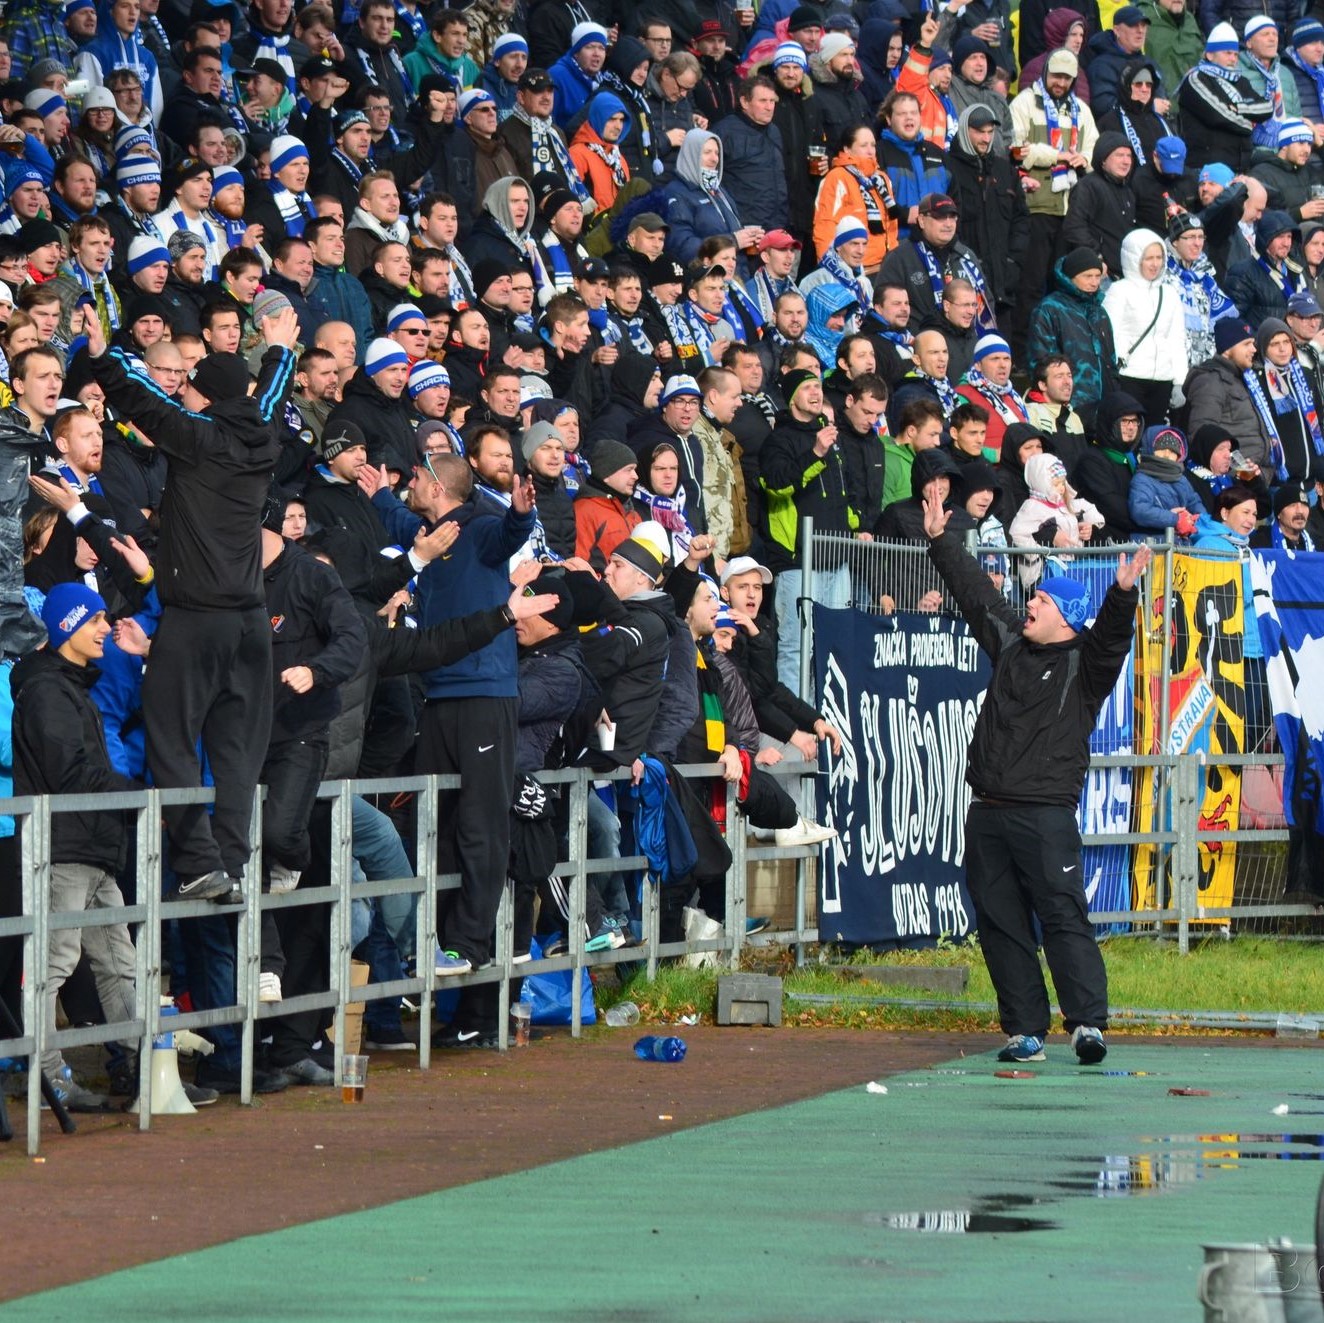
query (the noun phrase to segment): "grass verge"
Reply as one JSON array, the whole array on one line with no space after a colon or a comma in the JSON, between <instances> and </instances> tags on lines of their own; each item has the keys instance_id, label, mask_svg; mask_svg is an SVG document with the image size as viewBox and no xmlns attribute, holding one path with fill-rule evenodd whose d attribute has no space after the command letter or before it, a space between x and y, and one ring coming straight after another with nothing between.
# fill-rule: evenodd
<instances>
[{"instance_id":1,"label":"grass verge","mask_svg":"<svg viewBox=\"0 0 1324 1323\"><path fill-rule=\"evenodd\" d=\"M752 949L741 967L783 976L785 991L842 998L834 1002L809 1004L786 998L782 1022L791 1025L933 1030L996 1031L996 1017L978 1005L995 999L978 947L974 942L918 952L860 953L848 959L829 948L819 948L803 969L796 970L790 951ZM1324 963L1313 943L1280 943L1257 937L1215 938L1193 945L1189 955L1181 956L1174 941L1116 938L1101 944L1109 975L1109 1005L1169 1011L1221 1011L1239 1013L1324 1012ZM626 998L639 1004L644 1021L673 1021L692 1013L711 1021L715 1010L718 970L666 966L651 984L642 969L621 985L609 970L597 971L596 1000L600 1010ZM924 966L965 966L970 970L967 990L959 996L889 986L860 978L858 965ZM859 1004L856 998L874 996L904 1000L926 999L952 1003L940 1009ZM1154 1021L1136 1020L1135 1030L1156 1033ZM1114 1031L1125 1032L1131 1023L1114 1021ZM1052 978L1044 969L1052 996Z\"/></svg>"}]
</instances>

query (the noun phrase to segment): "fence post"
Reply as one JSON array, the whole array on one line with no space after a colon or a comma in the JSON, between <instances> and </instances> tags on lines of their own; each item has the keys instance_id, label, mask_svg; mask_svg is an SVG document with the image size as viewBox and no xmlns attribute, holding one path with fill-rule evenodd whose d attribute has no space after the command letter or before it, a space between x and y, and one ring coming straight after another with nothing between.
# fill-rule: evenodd
<instances>
[{"instance_id":1,"label":"fence post","mask_svg":"<svg viewBox=\"0 0 1324 1323\"><path fill-rule=\"evenodd\" d=\"M249 866L245 868L243 886L245 905L237 925L236 962L236 1000L244 1009L241 1031L241 1077L240 1100L243 1105L251 1105L253 1100L253 1077L256 1040L256 1019L260 980L261 935L262 865L261 843L263 802L263 788L260 783L254 789L249 835Z\"/></svg>"},{"instance_id":2,"label":"fence post","mask_svg":"<svg viewBox=\"0 0 1324 1323\"><path fill-rule=\"evenodd\" d=\"M33 932L26 946L23 996L24 1026L32 1036L33 1048L29 1060L27 1110L27 1143L29 1156L37 1156L40 1138L40 1088L41 1054L47 1032L53 1027L46 1024L49 943L50 879L50 810L48 796L39 796L23 832L22 847L24 906L34 917Z\"/></svg>"},{"instance_id":3,"label":"fence post","mask_svg":"<svg viewBox=\"0 0 1324 1323\"><path fill-rule=\"evenodd\" d=\"M1173 621L1173 578L1175 570L1175 547L1173 530L1169 529L1161 552L1165 564L1160 661L1159 730L1158 746L1153 752L1167 755L1170 738L1171 708L1170 688L1171 678L1171 641ZM1154 799L1159 831L1171 830L1170 795L1170 766L1165 760L1154 769ZM1155 902L1160 910L1174 898L1159 896L1159 885L1164 877L1171 875L1171 847L1165 843L1156 846L1155 863ZM1168 860L1169 868L1162 867L1164 858Z\"/></svg>"},{"instance_id":4,"label":"fence post","mask_svg":"<svg viewBox=\"0 0 1324 1323\"><path fill-rule=\"evenodd\" d=\"M1201 760L1192 755L1174 756L1173 795L1172 815L1176 838L1173 853L1172 880L1177 904L1179 953L1189 954L1190 938L1190 921L1194 914L1198 889L1198 813Z\"/></svg>"},{"instance_id":5,"label":"fence post","mask_svg":"<svg viewBox=\"0 0 1324 1323\"><path fill-rule=\"evenodd\" d=\"M801 558L802 562L801 587L795 606L800 629L799 676L799 694L807 702L812 691L813 607L814 561L813 554L814 522L812 518L807 517L801 521Z\"/></svg>"},{"instance_id":6,"label":"fence post","mask_svg":"<svg viewBox=\"0 0 1324 1323\"><path fill-rule=\"evenodd\" d=\"M351 921L353 858L352 802L348 779L338 782L332 805L331 830L330 884L334 893L330 926L332 948L329 973L329 991L335 992L333 1066L336 1086L343 1078L348 1002L352 987L350 968L352 942Z\"/></svg>"},{"instance_id":7,"label":"fence post","mask_svg":"<svg viewBox=\"0 0 1324 1323\"><path fill-rule=\"evenodd\" d=\"M152 1111L152 1056L160 1018L161 929L161 904L160 791L154 788L146 791L146 803L136 816L136 857L139 898L146 906L146 918L139 931L135 964L137 1011L143 1020L143 1033L140 1041L138 1095L140 1132L149 1130Z\"/></svg>"},{"instance_id":8,"label":"fence post","mask_svg":"<svg viewBox=\"0 0 1324 1323\"><path fill-rule=\"evenodd\" d=\"M495 964L503 973L498 985L498 1049L504 1053L509 1047L510 988L514 911L514 880L506 876L498 902L495 931L496 944Z\"/></svg>"},{"instance_id":9,"label":"fence post","mask_svg":"<svg viewBox=\"0 0 1324 1323\"><path fill-rule=\"evenodd\" d=\"M438 860L438 790L436 774L427 776L426 787L416 801L415 867L424 884L416 912L415 972L422 984L419 1009L420 1023L420 1069L430 1068L431 1040L435 982L435 957L437 948Z\"/></svg>"},{"instance_id":10,"label":"fence post","mask_svg":"<svg viewBox=\"0 0 1324 1323\"><path fill-rule=\"evenodd\" d=\"M570 797L568 831L568 855L575 868L570 877L567 924L566 945L571 957L571 1033L574 1038L581 1037L582 996L581 975L584 959L583 947L585 938L588 845L587 840L588 795L596 792L592 789L589 769L579 768L570 786Z\"/></svg>"},{"instance_id":11,"label":"fence post","mask_svg":"<svg viewBox=\"0 0 1324 1323\"><path fill-rule=\"evenodd\" d=\"M738 782L727 782L724 786L726 797L726 838L732 861L726 876L726 892L725 907L727 936L730 942L729 965L733 970L739 968L742 947L744 943L748 913L746 849L746 823L737 806Z\"/></svg>"}]
</instances>

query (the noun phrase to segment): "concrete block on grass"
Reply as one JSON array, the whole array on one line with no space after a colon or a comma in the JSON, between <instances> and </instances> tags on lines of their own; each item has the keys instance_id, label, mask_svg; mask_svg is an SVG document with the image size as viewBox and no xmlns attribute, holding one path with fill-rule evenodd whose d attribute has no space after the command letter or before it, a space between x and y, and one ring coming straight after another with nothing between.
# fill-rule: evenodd
<instances>
[{"instance_id":1,"label":"concrete block on grass","mask_svg":"<svg viewBox=\"0 0 1324 1323\"><path fill-rule=\"evenodd\" d=\"M742 1025L780 1026L783 989L782 978L774 976L754 973L739 973L718 977L716 1022L719 1026Z\"/></svg>"}]
</instances>

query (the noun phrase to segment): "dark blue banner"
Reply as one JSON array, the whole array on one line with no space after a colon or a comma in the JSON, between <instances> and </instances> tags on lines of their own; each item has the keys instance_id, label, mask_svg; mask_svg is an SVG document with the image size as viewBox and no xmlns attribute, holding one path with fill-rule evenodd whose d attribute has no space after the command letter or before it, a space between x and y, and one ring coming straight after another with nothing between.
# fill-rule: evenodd
<instances>
[{"instance_id":1,"label":"dark blue banner","mask_svg":"<svg viewBox=\"0 0 1324 1323\"><path fill-rule=\"evenodd\" d=\"M974 913L964 882L964 823L970 792L964 780L968 747L990 666L962 620L905 613L884 617L814 606L814 652L820 711L843 735L842 755L828 758L828 777L820 782L820 820L837 828L840 835L826 846L819 893L819 934L824 942L914 947L931 946L944 936L960 940L975 929Z\"/></svg>"}]
</instances>

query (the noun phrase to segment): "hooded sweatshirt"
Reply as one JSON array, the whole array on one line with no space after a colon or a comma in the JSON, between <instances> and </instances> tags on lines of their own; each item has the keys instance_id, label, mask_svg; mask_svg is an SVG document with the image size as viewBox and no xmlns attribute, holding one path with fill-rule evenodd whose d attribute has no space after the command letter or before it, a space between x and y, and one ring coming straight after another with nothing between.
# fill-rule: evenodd
<instances>
[{"instance_id":1,"label":"hooded sweatshirt","mask_svg":"<svg viewBox=\"0 0 1324 1323\"><path fill-rule=\"evenodd\" d=\"M608 211L614 205L618 192L631 179L630 169L620 145L631 136L632 126L629 110L618 96L610 92L597 92L588 103L586 119L578 128L570 144L570 156L583 179L588 185L600 213ZM616 143L609 144L601 137L607 121L616 115L625 116L624 130Z\"/></svg>"},{"instance_id":2,"label":"hooded sweatshirt","mask_svg":"<svg viewBox=\"0 0 1324 1323\"><path fill-rule=\"evenodd\" d=\"M1136 167L1135 148L1126 135L1119 131L1100 132L1092 157L1092 169L1072 191L1070 206L1062 230L1062 246L1067 251L1080 247L1088 247L1101 254L1111 275L1123 270L1121 255L1122 240L1136 227L1136 199L1130 182ZM1104 162L1113 152L1127 148L1131 154L1130 168L1120 178L1103 168Z\"/></svg>"},{"instance_id":3,"label":"hooded sweatshirt","mask_svg":"<svg viewBox=\"0 0 1324 1323\"><path fill-rule=\"evenodd\" d=\"M676 157L676 176L666 187L667 219L671 229L667 250L683 263L693 261L703 240L714 235L734 233L742 227L742 222L730 197L721 186L724 158L721 141L713 132L693 128L686 137ZM719 154L717 168L706 173L701 166L703 149L708 140L717 141ZM748 273L743 254L738 263L741 275L745 277Z\"/></svg>"}]
</instances>

